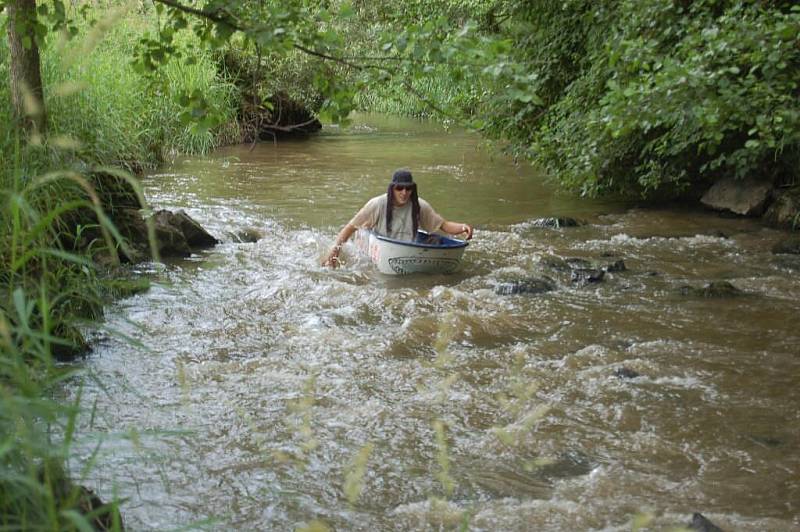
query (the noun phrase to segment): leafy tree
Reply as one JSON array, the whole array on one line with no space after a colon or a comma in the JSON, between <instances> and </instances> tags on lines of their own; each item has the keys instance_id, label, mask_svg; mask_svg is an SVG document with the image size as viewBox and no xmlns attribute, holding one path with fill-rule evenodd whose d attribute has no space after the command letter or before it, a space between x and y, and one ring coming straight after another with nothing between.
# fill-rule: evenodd
<instances>
[{"instance_id":1,"label":"leafy tree","mask_svg":"<svg viewBox=\"0 0 800 532\"><path fill-rule=\"evenodd\" d=\"M482 112L488 117L485 133L512 141L512 151L545 166L562 184L588 195L623 193L638 195L679 194L722 176L753 177L780 182L797 180L800 166L800 112L797 107L800 79L800 8L789 2L633 0L618 2L568 0L564 2L530 1L517 3L517 22L505 29L514 36L517 62L530 64L530 90L539 97L506 107L502 99L488 101Z\"/></svg>"}]
</instances>

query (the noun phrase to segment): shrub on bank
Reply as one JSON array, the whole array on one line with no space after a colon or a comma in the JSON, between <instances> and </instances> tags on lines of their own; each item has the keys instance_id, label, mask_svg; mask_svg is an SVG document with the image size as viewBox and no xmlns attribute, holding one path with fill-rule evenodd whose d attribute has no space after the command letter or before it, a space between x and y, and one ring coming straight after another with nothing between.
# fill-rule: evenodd
<instances>
[{"instance_id":1,"label":"shrub on bank","mask_svg":"<svg viewBox=\"0 0 800 532\"><path fill-rule=\"evenodd\" d=\"M628 2L592 2L573 0L546 4L536 11L520 8L517 32L519 59L533 64L532 88L543 101L519 102L512 108L487 107L489 134L513 140L515 152L544 165L563 185L591 196L619 192L637 195L678 194L722 176L751 177L781 183L800 179L800 112L796 106L800 76L800 8L789 2L702 1L687 3L659 0Z\"/></svg>"}]
</instances>

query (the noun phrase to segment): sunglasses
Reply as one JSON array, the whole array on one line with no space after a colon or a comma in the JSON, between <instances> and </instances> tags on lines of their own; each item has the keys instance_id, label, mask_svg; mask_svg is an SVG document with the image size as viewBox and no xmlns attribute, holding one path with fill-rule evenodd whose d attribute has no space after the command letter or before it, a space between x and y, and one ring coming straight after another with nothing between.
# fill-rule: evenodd
<instances>
[{"instance_id":1,"label":"sunglasses","mask_svg":"<svg viewBox=\"0 0 800 532\"><path fill-rule=\"evenodd\" d=\"M414 189L414 185L396 185L395 184L394 189L399 191L412 190Z\"/></svg>"}]
</instances>

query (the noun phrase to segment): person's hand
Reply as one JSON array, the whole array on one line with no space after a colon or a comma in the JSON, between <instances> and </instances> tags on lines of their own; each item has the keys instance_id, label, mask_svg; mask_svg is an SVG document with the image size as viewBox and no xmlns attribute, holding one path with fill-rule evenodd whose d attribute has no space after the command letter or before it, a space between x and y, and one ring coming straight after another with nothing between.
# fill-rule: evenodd
<instances>
[{"instance_id":1,"label":"person's hand","mask_svg":"<svg viewBox=\"0 0 800 532\"><path fill-rule=\"evenodd\" d=\"M332 249L326 259L322 264L323 267L330 267L334 269L338 267L340 263L339 258L339 247Z\"/></svg>"},{"instance_id":2,"label":"person's hand","mask_svg":"<svg viewBox=\"0 0 800 532\"><path fill-rule=\"evenodd\" d=\"M474 230L473 226L472 226L468 224L462 224L462 233L467 233L466 240L470 240L473 236Z\"/></svg>"}]
</instances>

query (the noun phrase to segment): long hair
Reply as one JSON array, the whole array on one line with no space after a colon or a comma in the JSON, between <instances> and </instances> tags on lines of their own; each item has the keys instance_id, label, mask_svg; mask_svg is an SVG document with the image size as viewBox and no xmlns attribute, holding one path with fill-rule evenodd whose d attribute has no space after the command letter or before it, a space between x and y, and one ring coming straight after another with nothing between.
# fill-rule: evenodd
<instances>
[{"instance_id":1,"label":"long hair","mask_svg":"<svg viewBox=\"0 0 800 532\"><path fill-rule=\"evenodd\" d=\"M412 219L413 233L412 238L416 239L417 232L419 227L420 209L419 199L416 184L413 184L413 186L410 200L412 205ZM391 227L393 211L393 194L394 184L390 184L387 191L386 214L386 225L387 237L391 232Z\"/></svg>"}]
</instances>

